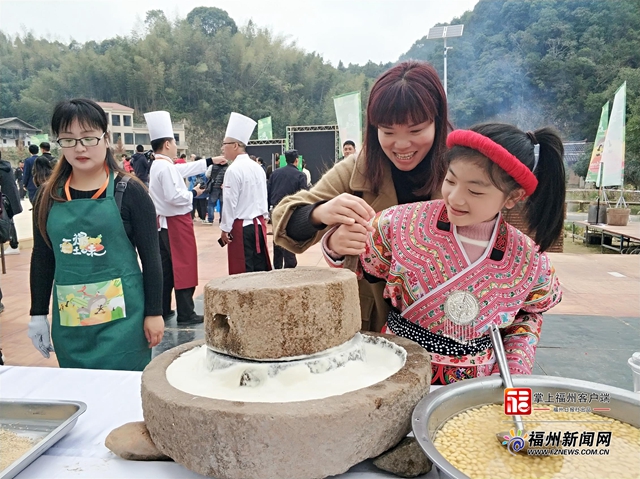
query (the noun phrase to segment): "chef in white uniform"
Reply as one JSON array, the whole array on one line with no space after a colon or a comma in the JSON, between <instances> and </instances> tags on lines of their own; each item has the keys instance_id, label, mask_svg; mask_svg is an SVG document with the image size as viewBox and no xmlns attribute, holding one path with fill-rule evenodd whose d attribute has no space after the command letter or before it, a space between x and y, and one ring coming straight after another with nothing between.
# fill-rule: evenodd
<instances>
[{"instance_id":1,"label":"chef in white uniform","mask_svg":"<svg viewBox=\"0 0 640 479\"><path fill-rule=\"evenodd\" d=\"M257 123L252 119L238 113L232 112L230 117L223 142L222 155L229 161L233 162L226 171L223 187L224 205L222 212L220 242L229 245L228 254L229 274L234 274L257 271L268 271L272 269L268 251L266 245L266 221L268 217L268 207L266 177L264 169L247 155L245 149Z\"/></svg>"},{"instance_id":2,"label":"chef in white uniform","mask_svg":"<svg viewBox=\"0 0 640 479\"><path fill-rule=\"evenodd\" d=\"M171 303L171 292L175 288L177 323L181 325L203 323L203 316L195 313L193 297L198 281L197 249L191 216L193 197L201 194L203 190L199 186L189 191L185 185L184 178L204 173L211 159L175 165L173 160L177 155L177 145L175 141L170 114L165 111L157 111L144 114L150 134L151 145L155 158L152 162L149 175L149 191L156 209L161 253L163 276L163 316L166 320L172 318Z\"/></svg>"}]
</instances>

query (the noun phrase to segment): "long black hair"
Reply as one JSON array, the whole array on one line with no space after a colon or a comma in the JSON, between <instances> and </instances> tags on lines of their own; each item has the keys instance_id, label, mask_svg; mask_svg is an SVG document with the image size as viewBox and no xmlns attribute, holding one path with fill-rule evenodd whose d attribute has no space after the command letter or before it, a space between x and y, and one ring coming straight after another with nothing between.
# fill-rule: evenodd
<instances>
[{"instance_id":1,"label":"long black hair","mask_svg":"<svg viewBox=\"0 0 640 479\"><path fill-rule=\"evenodd\" d=\"M93 100L79 98L75 99L62 101L55 106L52 117L51 126L52 133L57 137L61 131L65 131L76 119L82 126L96 129L105 133L102 141L108 142L108 117L105 111ZM72 167L62 153L50 177L43 185L38 195L34 209L37 214L37 225L44 239L48 243L46 227L49 212L54 202L63 202L67 200L63 193L63 187L67 179L72 174ZM111 148L107 147L105 160L110 170L121 176L131 176L119 167L113 155Z\"/></svg>"},{"instance_id":2,"label":"long black hair","mask_svg":"<svg viewBox=\"0 0 640 479\"><path fill-rule=\"evenodd\" d=\"M563 159L564 150L561 138L557 130L551 127L546 127L526 133L512 125L500 123L483 123L469 129L487 137L510 152L536 176L538 184L533 194L526 198L523 209L525 217L534 240L542 251L546 251L558 238L563 230L566 187L565 182L565 171ZM507 195L519 188L519 184L494 162L487 160L486 165L488 175L494 185ZM462 157L477 158L478 151L462 146L454 146L447 153L448 162ZM539 144L539 154L536 162L535 144Z\"/></svg>"}]
</instances>

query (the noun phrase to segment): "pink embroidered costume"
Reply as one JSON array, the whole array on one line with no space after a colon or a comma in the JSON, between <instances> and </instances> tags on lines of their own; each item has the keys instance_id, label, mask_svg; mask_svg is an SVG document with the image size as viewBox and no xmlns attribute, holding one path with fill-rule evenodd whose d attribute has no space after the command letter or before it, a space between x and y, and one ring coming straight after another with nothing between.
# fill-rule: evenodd
<instances>
[{"instance_id":1,"label":"pink embroidered costume","mask_svg":"<svg viewBox=\"0 0 640 479\"><path fill-rule=\"evenodd\" d=\"M372 221L375 232L368 234L366 250L360 257L363 275L372 281L381 280L386 282L384 297L393 305L383 332L399 335L416 341L431 353L434 384L446 384L465 379L499 373L488 331L490 323L497 323L501 330L511 374L531 374L542 323L542 314L561 301L560 285L547 255L539 252L533 240L506 222L499 214L487 247L476 261L471 261L461 241L456 228L449 220L444 202L439 200L399 205L379 212ZM331 259L327 253L326 241L323 241L325 256L330 265L340 267L341 263Z\"/></svg>"}]
</instances>

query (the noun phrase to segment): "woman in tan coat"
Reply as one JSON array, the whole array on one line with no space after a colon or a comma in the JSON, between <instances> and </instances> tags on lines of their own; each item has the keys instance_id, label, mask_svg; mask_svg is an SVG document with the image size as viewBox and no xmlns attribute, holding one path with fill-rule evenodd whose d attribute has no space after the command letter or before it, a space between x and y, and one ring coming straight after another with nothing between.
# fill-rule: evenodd
<instances>
[{"instance_id":1,"label":"woman in tan coat","mask_svg":"<svg viewBox=\"0 0 640 479\"><path fill-rule=\"evenodd\" d=\"M446 96L436 71L429 63L407 60L385 72L372 87L367 108L367 123L363 148L358 156L351 155L330 169L312 189L284 198L273 211L272 218L275 243L297 254L301 253L320 240L327 228L339 224L349 225L334 232L334 239L347 247L352 255L363 253L370 218L377 212L395 205L432 199L437 196L446 172L444 157L446 137L450 126L448 119ZM380 331L385 323L389 308L382 295L384 283L371 284L365 280L360 280L360 302L364 330Z\"/></svg>"}]
</instances>

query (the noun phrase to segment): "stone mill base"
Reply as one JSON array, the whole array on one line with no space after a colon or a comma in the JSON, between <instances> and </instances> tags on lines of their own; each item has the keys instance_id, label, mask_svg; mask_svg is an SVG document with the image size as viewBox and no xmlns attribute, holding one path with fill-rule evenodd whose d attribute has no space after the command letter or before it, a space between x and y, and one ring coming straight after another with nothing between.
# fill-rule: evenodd
<instances>
[{"instance_id":1,"label":"stone mill base","mask_svg":"<svg viewBox=\"0 0 640 479\"><path fill-rule=\"evenodd\" d=\"M317 479L346 472L353 465L380 454L399 442L409 432L412 411L421 398L430 391L431 367L428 353L414 342L393 336L383 336L408 351L406 363L398 372L380 383L352 392L319 400L282 403L258 403L223 401L188 394L171 387L166 378L166 368L181 354L204 343L198 340L172 349L155 358L144 371L142 377L142 403L145 423L154 442L160 451L192 471L221 479Z\"/></svg>"}]
</instances>

